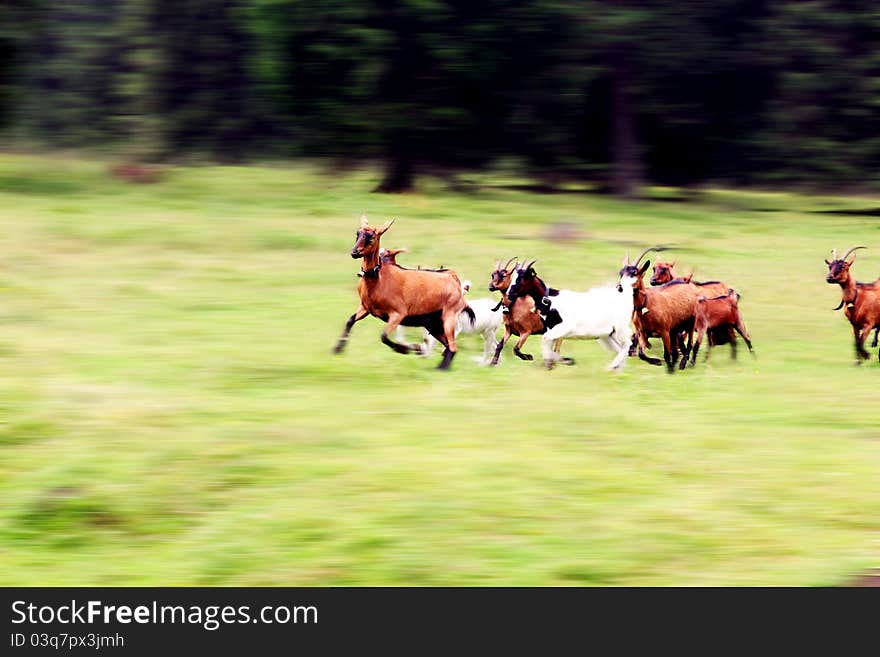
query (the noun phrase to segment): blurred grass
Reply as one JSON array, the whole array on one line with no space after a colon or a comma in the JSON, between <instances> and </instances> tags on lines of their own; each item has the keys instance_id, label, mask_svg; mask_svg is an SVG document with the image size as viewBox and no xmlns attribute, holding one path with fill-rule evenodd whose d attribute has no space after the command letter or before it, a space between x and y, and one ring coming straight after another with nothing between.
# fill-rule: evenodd
<instances>
[{"instance_id":1,"label":"blurred grass","mask_svg":"<svg viewBox=\"0 0 880 657\"><path fill-rule=\"evenodd\" d=\"M834 308L840 295L823 281L829 248L868 244L854 268L863 281L880 275L880 220L856 213L880 207L880 200L712 190L696 201L676 202L677 190L655 190L655 200L626 203L587 193L536 194L508 188L521 181L496 175L473 176L473 192L456 194L428 178L417 195L370 195L377 171L327 172L318 166L177 168L159 185L137 186L110 179L103 163L4 155L0 160L0 541L0 583L26 585L643 584L839 584L880 563L880 424L876 407L880 364L854 368L849 326ZM356 303L356 264L348 255L361 209L377 220L399 216L384 245L409 248L403 264L449 265L482 291L495 258L534 257L545 281L575 290L613 280L623 254L653 243L672 243L681 269L734 284L759 356L731 362L724 346L696 370L672 376L633 359L619 376L603 371L611 356L593 341L564 345L579 365L550 372L506 355L497 370L477 367L477 339L466 339L451 373L434 372L436 361L396 355L379 343L378 319L356 324L346 354L334 358L329 351ZM559 244L545 238L554 222L575 224L585 239ZM538 339L525 348L538 355Z\"/></svg>"}]
</instances>

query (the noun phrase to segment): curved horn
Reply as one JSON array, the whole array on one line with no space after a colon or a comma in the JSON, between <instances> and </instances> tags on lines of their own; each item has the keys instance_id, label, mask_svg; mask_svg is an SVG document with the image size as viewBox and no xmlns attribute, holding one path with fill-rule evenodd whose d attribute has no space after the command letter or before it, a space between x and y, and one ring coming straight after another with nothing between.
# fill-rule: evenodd
<instances>
[{"instance_id":1,"label":"curved horn","mask_svg":"<svg viewBox=\"0 0 880 657\"><path fill-rule=\"evenodd\" d=\"M661 246L653 246L655 247L650 247L644 250L639 256L633 265L638 266L640 263L642 258L648 253L654 251L658 252L662 251L667 250L667 247Z\"/></svg>"},{"instance_id":2,"label":"curved horn","mask_svg":"<svg viewBox=\"0 0 880 657\"><path fill-rule=\"evenodd\" d=\"M396 219L396 217L395 217L384 223L382 227L378 230L378 235L382 235L385 232L392 226Z\"/></svg>"},{"instance_id":3,"label":"curved horn","mask_svg":"<svg viewBox=\"0 0 880 657\"><path fill-rule=\"evenodd\" d=\"M837 250L838 249L834 248L832 250L832 262L836 260L837 260Z\"/></svg>"},{"instance_id":4,"label":"curved horn","mask_svg":"<svg viewBox=\"0 0 880 657\"><path fill-rule=\"evenodd\" d=\"M518 256L513 256L515 257L510 258L504 266L503 269L506 270L509 268L511 262L515 261L517 257Z\"/></svg>"},{"instance_id":5,"label":"curved horn","mask_svg":"<svg viewBox=\"0 0 880 657\"><path fill-rule=\"evenodd\" d=\"M854 252L854 251L867 248L866 246L856 246L847 251L847 253L840 259L845 260L846 260L848 256Z\"/></svg>"},{"instance_id":6,"label":"curved horn","mask_svg":"<svg viewBox=\"0 0 880 657\"><path fill-rule=\"evenodd\" d=\"M537 259L534 259L526 265L523 269L527 270L532 268L531 267L533 266Z\"/></svg>"},{"instance_id":7,"label":"curved horn","mask_svg":"<svg viewBox=\"0 0 880 657\"><path fill-rule=\"evenodd\" d=\"M365 213L362 213L360 217L360 225L362 228L368 226L368 221L367 217Z\"/></svg>"},{"instance_id":8,"label":"curved horn","mask_svg":"<svg viewBox=\"0 0 880 657\"><path fill-rule=\"evenodd\" d=\"M494 264L493 267L493 271L498 271L500 268L500 259L497 259Z\"/></svg>"}]
</instances>

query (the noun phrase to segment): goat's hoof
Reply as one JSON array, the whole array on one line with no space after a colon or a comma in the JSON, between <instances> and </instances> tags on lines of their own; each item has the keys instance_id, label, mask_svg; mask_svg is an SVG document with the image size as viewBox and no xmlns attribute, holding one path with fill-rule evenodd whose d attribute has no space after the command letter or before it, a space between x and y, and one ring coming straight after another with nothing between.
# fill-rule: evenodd
<instances>
[{"instance_id":1,"label":"goat's hoof","mask_svg":"<svg viewBox=\"0 0 880 657\"><path fill-rule=\"evenodd\" d=\"M575 360L573 358L569 357L563 357L561 360L562 364L569 365L573 365L575 364Z\"/></svg>"},{"instance_id":2,"label":"goat's hoof","mask_svg":"<svg viewBox=\"0 0 880 657\"><path fill-rule=\"evenodd\" d=\"M527 361L532 361L534 357L530 354L517 351L515 351L515 354L521 359Z\"/></svg>"}]
</instances>

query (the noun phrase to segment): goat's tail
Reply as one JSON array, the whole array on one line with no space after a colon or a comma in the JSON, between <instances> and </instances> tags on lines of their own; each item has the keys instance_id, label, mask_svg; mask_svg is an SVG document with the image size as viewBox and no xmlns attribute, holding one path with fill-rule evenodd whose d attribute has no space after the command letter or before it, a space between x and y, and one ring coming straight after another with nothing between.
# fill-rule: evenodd
<instances>
[{"instance_id":1,"label":"goat's tail","mask_svg":"<svg viewBox=\"0 0 880 657\"><path fill-rule=\"evenodd\" d=\"M476 324L476 315L473 309L467 304L462 311L464 313L468 316L470 323L472 327Z\"/></svg>"}]
</instances>

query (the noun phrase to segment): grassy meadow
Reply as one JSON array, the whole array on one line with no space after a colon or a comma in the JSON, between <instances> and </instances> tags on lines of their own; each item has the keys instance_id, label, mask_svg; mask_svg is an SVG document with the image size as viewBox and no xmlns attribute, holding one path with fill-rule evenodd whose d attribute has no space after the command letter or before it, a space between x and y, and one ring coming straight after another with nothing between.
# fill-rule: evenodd
<instances>
[{"instance_id":1,"label":"grassy meadow","mask_svg":"<svg viewBox=\"0 0 880 657\"><path fill-rule=\"evenodd\" d=\"M861 281L880 276L880 199L711 190L692 200L669 188L652 190L653 200L625 203L580 189L536 194L505 173L473 175L471 189L454 192L440 180L425 179L416 194L371 195L378 170L331 171L317 165L175 168L157 185L136 185L112 179L101 162L4 155L0 163L0 585L836 585L880 565L880 363L855 367L850 327L836 307L841 295L824 281L829 250L866 243L853 268ZM707 363L674 375L631 358L622 374L604 371L613 356L592 340L564 344L578 365L549 371L514 358L508 346L499 368L478 367L479 339L464 336L451 372L435 372L440 350L430 359L395 354L379 342L381 323L371 317L356 325L344 355L330 351L355 306L358 263L349 256L361 210L377 222L398 216L382 245L409 248L402 265L447 265L474 282L473 296L485 296L492 262L512 256L539 258L535 268L551 286L579 289L614 281L624 254L657 243L673 244L680 270L736 286L758 356L731 361L725 345ZM577 228L579 240L554 240L559 224ZM539 356L541 342L533 337L524 350Z\"/></svg>"}]
</instances>

